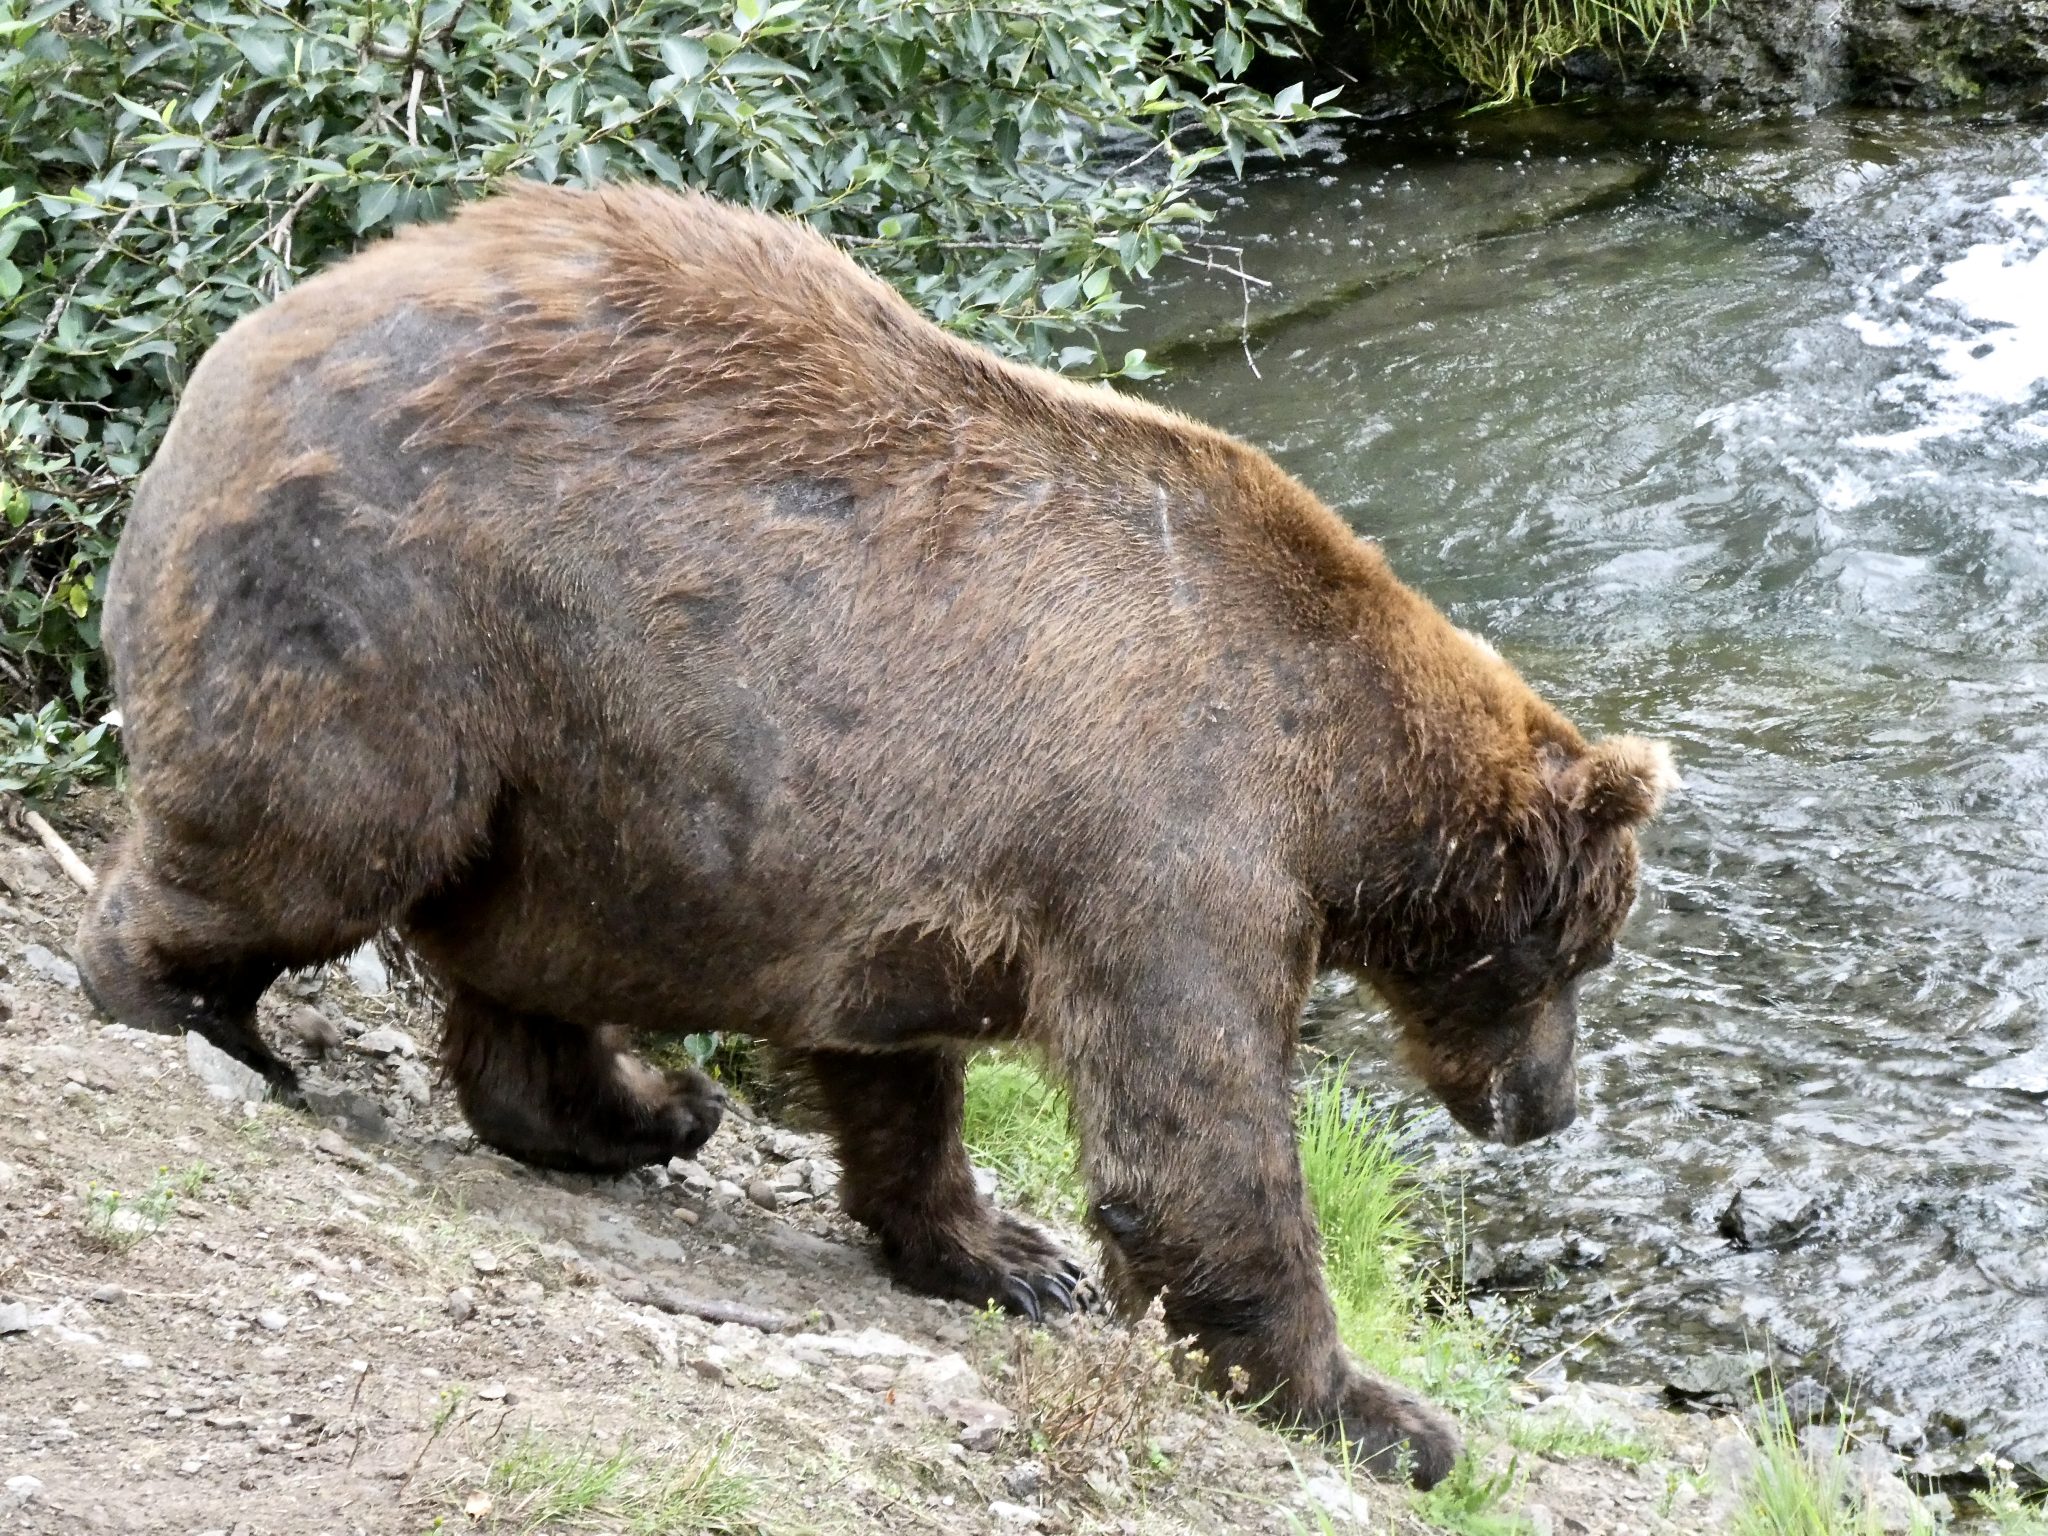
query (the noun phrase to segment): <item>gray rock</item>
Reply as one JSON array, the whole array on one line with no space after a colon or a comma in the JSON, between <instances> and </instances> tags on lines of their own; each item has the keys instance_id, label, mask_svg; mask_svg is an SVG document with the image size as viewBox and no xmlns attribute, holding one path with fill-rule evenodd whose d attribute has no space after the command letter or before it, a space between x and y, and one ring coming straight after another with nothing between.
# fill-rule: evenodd
<instances>
[{"instance_id":1,"label":"gray rock","mask_svg":"<svg viewBox=\"0 0 2048 1536\"><path fill-rule=\"evenodd\" d=\"M1766 1365L1759 1357L1717 1352L1704 1355L1687 1362L1672 1373L1665 1383L1666 1395L1681 1402L1705 1402L1720 1401L1735 1405L1747 1404L1754 1399L1754 1378Z\"/></svg>"},{"instance_id":2,"label":"gray rock","mask_svg":"<svg viewBox=\"0 0 2048 1536\"><path fill-rule=\"evenodd\" d=\"M1002 1500L992 1500L988 1506L989 1515L998 1529L1011 1530L1035 1530L1040 1528L1043 1519L1042 1512L1030 1507Z\"/></svg>"},{"instance_id":3,"label":"gray rock","mask_svg":"<svg viewBox=\"0 0 2048 1536\"><path fill-rule=\"evenodd\" d=\"M354 1041L355 1047L363 1052L381 1056L400 1055L411 1058L419 1054L417 1043L405 1031L386 1027L365 1032Z\"/></svg>"},{"instance_id":4,"label":"gray rock","mask_svg":"<svg viewBox=\"0 0 2048 1536\"><path fill-rule=\"evenodd\" d=\"M971 1451L990 1452L1016 1425L1016 1414L1007 1407L988 1399L959 1399L945 1406L944 1413L960 1425L959 1443Z\"/></svg>"},{"instance_id":5,"label":"gray rock","mask_svg":"<svg viewBox=\"0 0 2048 1536\"><path fill-rule=\"evenodd\" d=\"M196 1031L188 1031L184 1036L187 1061L191 1070L211 1091L218 1090L221 1096L230 1100L261 1102L269 1097L269 1085L262 1075L214 1046Z\"/></svg>"},{"instance_id":6,"label":"gray rock","mask_svg":"<svg viewBox=\"0 0 2048 1536\"><path fill-rule=\"evenodd\" d=\"M1858 1501L1867 1514L1887 1536L1901 1536L1932 1527L1931 1511L1899 1474L1899 1457L1882 1447L1867 1442L1859 1444L1846 1459Z\"/></svg>"},{"instance_id":7,"label":"gray rock","mask_svg":"<svg viewBox=\"0 0 2048 1536\"><path fill-rule=\"evenodd\" d=\"M1725 1433L1714 1442L1708 1453L1705 1474L1709 1493L1710 1523L1717 1526L1725 1522L1741 1504L1757 1473L1759 1458L1755 1446L1745 1434Z\"/></svg>"},{"instance_id":8,"label":"gray rock","mask_svg":"<svg viewBox=\"0 0 2048 1536\"><path fill-rule=\"evenodd\" d=\"M1624 69L1610 60L1585 58L1573 84L1668 91L1675 87L1710 104L1820 108L1847 102L1869 105L2006 110L2036 106L2048 77L2048 0L1836 0L1820 5L1789 5L1780 0L1720 0L1684 29L1671 28L1657 53Z\"/></svg>"},{"instance_id":9,"label":"gray rock","mask_svg":"<svg viewBox=\"0 0 2048 1536\"><path fill-rule=\"evenodd\" d=\"M800 1359L838 1358L863 1361L929 1359L929 1351L898 1336L879 1329L868 1328L855 1335L806 1333L793 1335L786 1342L786 1348Z\"/></svg>"},{"instance_id":10,"label":"gray rock","mask_svg":"<svg viewBox=\"0 0 2048 1536\"><path fill-rule=\"evenodd\" d=\"M1003 1487L1012 1497L1020 1500L1033 1498L1044 1488L1045 1474L1043 1466L1036 1461L1022 1461L1007 1469L1003 1475Z\"/></svg>"},{"instance_id":11,"label":"gray rock","mask_svg":"<svg viewBox=\"0 0 2048 1536\"><path fill-rule=\"evenodd\" d=\"M1341 1478L1330 1472L1306 1479L1302 1491L1303 1500L1321 1512L1332 1522L1369 1529L1377 1525L1372 1505Z\"/></svg>"},{"instance_id":12,"label":"gray rock","mask_svg":"<svg viewBox=\"0 0 2048 1536\"><path fill-rule=\"evenodd\" d=\"M0 1495L0 1507L9 1510L24 1508L36 1500L45 1485L33 1475L21 1474L7 1479L4 1485L4 1495Z\"/></svg>"},{"instance_id":13,"label":"gray rock","mask_svg":"<svg viewBox=\"0 0 2048 1536\"><path fill-rule=\"evenodd\" d=\"M473 1291L466 1287L457 1287L449 1291L444 1299L444 1309L453 1322L459 1323L466 1322L475 1316L477 1308Z\"/></svg>"},{"instance_id":14,"label":"gray rock","mask_svg":"<svg viewBox=\"0 0 2048 1536\"><path fill-rule=\"evenodd\" d=\"M1867 1416L1877 1428L1886 1447L1892 1451L1910 1456L1925 1448L1927 1441L1927 1431L1923 1420L1910 1414L1894 1414L1880 1408L1874 1407L1867 1410Z\"/></svg>"},{"instance_id":15,"label":"gray rock","mask_svg":"<svg viewBox=\"0 0 2048 1536\"><path fill-rule=\"evenodd\" d=\"M394 1075L395 1082L401 1094L414 1103L423 1106L430 1104L432 1095L431 1084L424 1070L413 1062L403 1062L398 1067Z\"/></svg>"},{"instance_id":16,"label":"gray rock","mask_svg":"<svg viewBox=\"0 0 2048 1536\"><path fill-rule=\"evenodd\" d=\"M1604 1266L1609 1255L1609 1246L1586 1234L1574 1231L1564 1233L1561 1246L1560 1261L1565 1268L1595 1268Z\"/></svg>"},{"instance_id":17,"label":"gray rock","mask_svg":"<svg viewBox=\"0 0 2048 1536\"><path fill-rule=\"evenodd\" d=\"M365 1153L353 1146L334 1130L324 1130L315 1138L314 1147L320 1153L355 1168L366 1169L372 1166L372 1159Z\"/></svg>"},{"instance_id":18,"label":"gray rock","mask_svg":"<svg viewBox=\"0 0 2048 1536\"><path fill-rule=\"evenodd\" d=\"M25 946L22 953L23 960L30 970L71 990L80 989L80 979L76 966L69 960L57 955L42 945L32 943Z\"/></svg>"},{"instance_id":19,"label":"gray rock","mask_svg":"<svg viewBox=\"0 0 2048 1536\"><path fill-rule=\"evenodd\" d=\"M714 1188L716 1182L711 1174L695 1161L678 1158L672 1158L666 1167L672 1178L680 1180L687 1189L699 1192L708 1192Z\"/></svg>"},{"instance_id":20,"label":"gray rock","mask_svg":"<svg viewBox=\"0 0 2048 1536\"><path fill-rule=\"evenodd\" d=\"M1756 1185L1739 1191L1723 1211L1717 1225L1721 1233L1745 1249L1788 1247L1807 1234L1819 1219L1822 1207L1818 1198L1809 1192L1793 1186Z\"/></svg>"},{"instance_id":21,"label":"gray rock","mask_svg":"<svg viewBox=\"0 0 2048 1536\"><path fill-rule=\"evenodd\" d=\"M258 1313L255 1320L259 1327L269 1332L276 1333L283 1332L289 1325L289 1317L285 1312L275 1309L267 1309Z\"/></svg>"},{"instance_id":22,"label":"gray rock","mask_svg":"<svg viewBox=\"0 0 2048 1536\"><path fill-rule=\"evenodd\" d=\"M375 945L373 941L365 944L348 956L344 963L345 972L358 991L366 997L384 996L390 989L389 974Z\"/></svg>"},{"instance_id":23,"label":"gray rock","mask_svg":"<svg viewBox=\"0 0 2048 1536\"><path fill-rule=\"evenodd\" d=\"M128 1292L121 1286L114 1284L107 1284L96 1287L90 1294L90 1299L96 1303L109 1304L122 1304L128 1300Z\"/></svg>"},{"instance_id":24,"label":"gray rock","mask_svg":"<svg viewBox=\"0 0 2048 1536\"><path fill-rule=\"evenodd\" d=\"M0 1335L28 1332L35 1324L35 1320L26 1304L19 1302L0 1303Z\"/></svg>"},{"instance_id":25,"label":"gray rock","mask_svg":"<svg viewBox=\"0 0 2048 1536\"><path fill-rule=\"evenodd\" d=\"M479 1248L472 1251L470 1258L472 1268L480 1275L492 1275L500 1272L503 1267L502 1262L492 1250L485 1248Z\"/></svg>"},{"instance_id":26,"label":"gray rock","mask_svg":"<svg viewBox=\"0 0 2048 1536\"><path fill-rule=\"evenodd\" d=\"M308 1085L303 1089L307 1107L317 1118L341 1126L349 1136L380 1143L390 1140L391 1134L388 1120L381 1106L362 1093L346 1088L337 1089Z\"/></svg>"},{"instance_id":27,"label":"gray rock","mask_svg":"<svg viewBox=\"0 0 2048 1536\"><path fill-rule=\"evenodd\" d=\"M745 1190L747 1198L755 1204L771 1211L777 1209L780 1203L777 1188L766 1179L756 1178L748 1183Z\"/></svg>"},{"instance_id":28,"label":"gray rock","mask_svg":"<svg viewBox=\"0 0 2048 1536\"><path fill-rule=\"evenodd\" d=\"M17 895L34 896L46 891L52 878L41 854L36 850L23 845L10 845L0 848L0 882Z\"/></svg>"}]
</instances>

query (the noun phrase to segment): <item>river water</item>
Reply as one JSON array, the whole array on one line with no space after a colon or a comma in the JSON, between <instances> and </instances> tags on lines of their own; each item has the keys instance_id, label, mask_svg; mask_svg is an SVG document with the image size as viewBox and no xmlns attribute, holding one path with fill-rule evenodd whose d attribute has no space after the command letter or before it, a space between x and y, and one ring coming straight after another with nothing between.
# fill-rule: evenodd
<instances>
[{"instance_id":1,"label":"river water","mask_svg":"<svg viewBox=\"0 0 2048 1536\"><path fill-rule=\"evenodd\" d=\"M1456 621L1487 636L1583 728L1662 735L1676 746L1687 788L1645 840L1646 884L1617 961L1582 997L1583 1118L1561 1137L1516 1151L1474 1147L1387 1060L1371 998L1326 988L1311 1021L1326 1047L1358 1049L1361 1086L1418 1116L1417 1141L1459 1187L1477 1274L1509 1292L1530 1357L1597 1331L1574 1368L1630 1380L1684 1380L1706 1360L1771 1340L1781 1368L1926 1424L1930 1470L1990 1447L2048 1475L2048 129L1861 115L1745 125L1547 110L1335 135L1233 187L1214 238L1272 287L1182 267L1150 293L1137 330L1173 367L1157 394L1266 448L1340 510ZM1737 1191L1794 1219L1747 1249L1721 1234L1721 1218Z\"/></svg>"}]
</instances>

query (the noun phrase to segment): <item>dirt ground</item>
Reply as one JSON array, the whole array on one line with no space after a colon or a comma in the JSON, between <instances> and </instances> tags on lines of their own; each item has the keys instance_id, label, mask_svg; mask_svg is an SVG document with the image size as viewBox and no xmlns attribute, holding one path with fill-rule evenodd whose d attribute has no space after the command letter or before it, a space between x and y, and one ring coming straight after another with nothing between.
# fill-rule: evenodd
<instances>
[{"instance_id":1,"label":"dirt ground","mask_svg":"<svg viewBox=\"0 0 2048 1536\"><path fill-rule=\"evenodd\" d=\"M835 1171L824 1143L738 1109L695 1162L607 1181L535 1173L476 1147L433 1069L434 1019L419 991L362 963L284 982L264 1004L264 1024L340 1112L326 1121L207 1083L185 1040L137 1033L95 1017L65 959L82 897L20 829L0 836L0 1531L381 1534L438 1530L1105 1532L1434 1530L1408 1493L1348 1477L1317 1445L1272 1433L1180 1384L1162 1335L1089 1318L1035 1328L897 1291L831 1197ZM1492 1513L1532 1532L1637 1533L1711 1529L1714 1425L1660 1413L1631 1394L1551 1383L1529 1390L1534 1413L1605 1425L1641 1448L1636 1462L1492 1448L1485 1464L1503 1486ZM120 812L108 796L76 801L59 823L89 861ZM311 1009L341 1038L323 1054L300 1042Z\"/></svg>"}]
</instances>

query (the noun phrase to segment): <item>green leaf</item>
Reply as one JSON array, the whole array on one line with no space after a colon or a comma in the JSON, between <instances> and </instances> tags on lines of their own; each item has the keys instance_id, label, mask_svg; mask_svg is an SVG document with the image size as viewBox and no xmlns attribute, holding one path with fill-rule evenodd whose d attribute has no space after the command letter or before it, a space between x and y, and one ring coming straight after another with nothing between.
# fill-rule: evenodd
<instances>
[{"instance_id":1,"label":"green leaf","mask_svg":"<svg viewBox=\"0 0 2048 1536\"><path fill-rule=\"evenodd\" d=\"M710 65L710 52L703 43L691 37L668 37L661 39L658 45L660 55L666 68L680 80L688 82L697 80Z\"/></svg>"},{"instance_id":2,"label":"green leaf","mask_svg":"<svg viewBox=\"0 0 2048 1536\"><path fill-rule=\"evenodd\" d=\"M17 266L10 259L0 258L0 299L10 299L20 292L23 285L23 277Z\"/></svg>"},{"instance_id":3,"label":"green leaf","mask_svg":"<svg viewBox=\"0 0 2048 1536\"><path fill-rule=\"evenodd\" d=\"M397 205L400 189L396 181L373 181L364 184L358 194L352 224L355 233L362 234L388 218Z\"/></svg>"},{"instance_id":4,"label":"green leaf","mask_svg":"<svg viewBox=\"0 0 2048 1536\"><path fill-rule=\"evenodd\" d=\"M260 76L274 78L285 74L291 54L282 35L257 25L238 27L231 35L232 43Z\"/></svg>"}]
</instances>

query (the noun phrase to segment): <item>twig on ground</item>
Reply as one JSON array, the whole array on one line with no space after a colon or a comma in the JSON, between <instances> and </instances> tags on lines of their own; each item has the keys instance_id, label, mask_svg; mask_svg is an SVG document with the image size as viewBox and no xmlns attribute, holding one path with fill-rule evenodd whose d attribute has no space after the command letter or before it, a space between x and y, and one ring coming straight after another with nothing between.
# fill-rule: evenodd
<instances>
[{"instance_id":1,"label":"twig on ground","mask_svg":"<svg viewBox=\"0 0 2048 1536\"><path fill-rule=\"evenodd\" d=\"M667 1314L688 1316L712 1323L733 1323L767 1333L789 1332L796 1326L796 1320L787 1315L727 1300L696 1298L669 1287L637 1279L615 1283L611 1288L618 1301L631 1305L649 1305Z\"/></svg>"},{"instance_id":2,"label":"twig on ground","mask_svg":"<svg viewBox=\"0 0 2048 1536\"><path fill-rule=\"evenodd\" d=\"M84 892L91 894L96 890L97 880L93 872L69 845L39 813L32 810L24 812L24 820L65 875Z\"/></svg>"}]
</instances>

